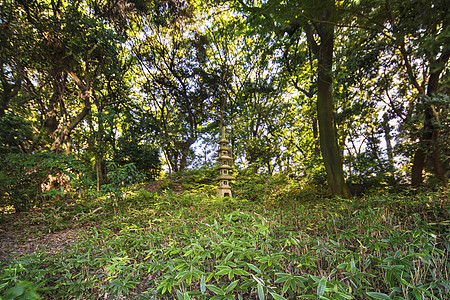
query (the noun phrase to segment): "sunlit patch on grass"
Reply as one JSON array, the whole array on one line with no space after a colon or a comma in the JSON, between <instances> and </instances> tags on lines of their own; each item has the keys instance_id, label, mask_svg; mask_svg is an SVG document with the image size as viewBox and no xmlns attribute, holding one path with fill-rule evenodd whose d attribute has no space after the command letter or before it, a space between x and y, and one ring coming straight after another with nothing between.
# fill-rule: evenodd
<instances>
[{"instance_id":1,"label":"sunlit patch on grass","mask_svg":"<svg viewBox=\"0 0 450 300\"><path fill-rule=\"evenodd\" d=\"M14 206L12 205L8 205L6 206L0 207L0 214L14 214L16 212Z\"/></svg>"}]
</instances>

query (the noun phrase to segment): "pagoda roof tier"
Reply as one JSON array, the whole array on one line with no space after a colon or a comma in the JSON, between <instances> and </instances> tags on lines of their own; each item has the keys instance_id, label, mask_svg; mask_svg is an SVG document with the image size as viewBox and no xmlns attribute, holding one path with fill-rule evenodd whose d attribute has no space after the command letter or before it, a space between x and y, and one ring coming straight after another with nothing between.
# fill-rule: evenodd
<instances>
[{"instance_id":1,"label":"pagoda roof tier","mask_svg":"<svg viewBox=\"0 0 450 300\"><path fill-rule=\"evenodd\" d=\"M218 152L226 150L226 151L230 150L230 148L224 145L222 145L219 149L215 150Z\"/></svg>"},{"instance_id":2,"label":"pagoda roof tier","mask_svg":"<svg viewBox=\"0 0 450 300\"><path fill-rule=\"evenodd\" d=\"M217 170L223 169L227 169L231 170L234 168L226 164L222 164L224 165L220 165L215 168Z\"/></svg>"},{"instance_id":3,"label":"pagoda roof tier","mask_svg":"<svg viewBox=\"0 0 450 300\"><path fill-rule=\"evenodd\" d=\"M222 137L218 143L221 144L228 144L229 142L227 139L223 138Z\"/></svg>"},{"instance_id":4,"label":"pagoda roof tier","mask_svg":"<svg viewBox=\"0 0 450 300\"><path fill-rule=\"evenodd\" d=\"M224 175L222 174L220 175L213 180L217 180L215 181L223 180L234 180L235 178L235 177L228 175Z\"/></svg>"},{"instance_id":5,"label":"pagoda roof tier","mask_svg":"<svg viewBox=\"0 0 450 300\"><path fill-rule=\"evenodd\" d=\"M220 155L222 156L219 156L218 160L232 160L232 157L231 157L227 155L223 156L225 155Z\"/></svg>"}]
</instances>

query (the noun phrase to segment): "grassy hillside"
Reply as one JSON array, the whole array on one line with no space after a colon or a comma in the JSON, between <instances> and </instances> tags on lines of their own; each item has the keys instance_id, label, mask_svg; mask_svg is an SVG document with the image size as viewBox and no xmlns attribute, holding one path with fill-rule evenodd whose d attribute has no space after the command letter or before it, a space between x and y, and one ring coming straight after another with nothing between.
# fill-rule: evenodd
<instances>
[{"instance_id":1,"label":"grassy hillside","mask_svg":"<svg viewBox=\"0 0 450 300\"><path fill-rule=\"evenodd\" d=\"M212 197L214 186L208 185L210 174L195 173L178 177L146 188L129 188L118 198L111 194L89 200L54 200L23 215L4 214L0 218L1 237L0 294L6 299L169 299L447 299L450 291L449 264L449 192L445 189L431 192L406 190L399 193L375 191L351 200L330 198L326 192L317 187L304 187L285 178L256 178L238 181L234 187L235 199ZM8 244L5 237L12 239Z\"/></svg>"}]
</instances>

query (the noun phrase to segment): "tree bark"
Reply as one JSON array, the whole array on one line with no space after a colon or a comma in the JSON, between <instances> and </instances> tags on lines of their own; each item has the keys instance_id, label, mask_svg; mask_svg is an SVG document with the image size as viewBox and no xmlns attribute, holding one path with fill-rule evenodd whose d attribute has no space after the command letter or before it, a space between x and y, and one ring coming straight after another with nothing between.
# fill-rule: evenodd
<instances>
[{"instance_id":1,"label":"tree bark","mask_svg":"<svg viewBox=\"0 0 450 300\"><path fill-rule=\"evenodd\" d=\"M433 106L428 103L424 103L424 112L425 114L423 132L419 140L418 147L414 155L413 164L411 171L411 186L419 186L423 181L423 171L425 167L425 162L427 157L431 159L436 177L447 186L447 180L440 156L438 141L439 128L435 125L438 122L437 115ZM432 97L438 91L439 79L443 69L450 57L450 48L444 42L442 51L439 58L429 58L429 76L427 86L426 95ZM421 95L425 95L424 80L421 86L414 73L409 55L405 46L405 35L399 37L399 43L398 47L402 55L407 74L411 83ZM391 24L395 24L393 12L391 9L390 0L385 0L385 6ZM444 28L448 26L448 22L444 22ZM437 27L431 29L435 34Z\"/></svg>"},{"instance_id":2,"label":"tree bark","mask_svg":"<svg viewBox=\"0 0 450 300\"><path fill-rule=\"evenodd\" d=\"M319 127L319 131L320 149L322 154L327 175L327 182L333 194L334 195L346 198L351 198L351 193L345 181L340 151L338 146L334 113L334 102L332 92L332 72L334 40L334 25L326 22L314 25L320 38L320 44L317 44L312 33L312 28L306 26L305 30L307 34L308 44L311 50L316 56L318 60L318 72L317 111ZM334 11L334 2L329 1L328 5L329 9L324 14L325 20L329 20L333 17Z\"/></svg>"},{"instance_id":3,"label":"tree bark","mask_svg":"<svg viewBox=\"0 0 450 300\"><path fill-rule=\"evenodd\" d=\"M94 93L94 102L97 108L98 112L98 125L97 144L95 157L96 165L97 188L97 191L100 191L101 186L105 183L105 176L106 175L103 171L104 159L104 148L103 141L104 137L103 114L103 106L98 99Z\"/></svg>"},{"instance_id":4,"label":"tree bark","mask_svg":"<svg viewBox=\"0 0 450 300\"><path fill-rule=\"evenodd\" d=\"M181 157L179 167L179 171L183 171L186 169L187 165L187 160L189 153L189 152L191 145L198 139L195 137L189 137L187 141L184 142L181 151Z\"/></svg>"},{"instance_id":5,"label":"tree bark","mask_svg":"<svg viewBox=\"0 0 450 300\"><path fill-rule=\"evenodd\" d=\"M324 30L319 51L318 62L318 82L317 105L317 109L319 124L319 133L320 147L324 161L325 167L327 174L327 181L334 195L336 195L347 198L352 196L345 182L341 158L339 148L337 143L336 128L334 118L334 104L331 87L332 87L332 78L331 74L332 68L333 44L333 28L329 30Z\"/></svg>"},{"instance_id":6,"label":"tree bark","mask_svg":"<svg viewBox=\"0 0 450 300\"><path fill-rule=\"evenodd\" d=\"M68 73L76 84L80 89L81 93L81 97L84 102L83 107L79 113L69 122L63 126L58 136L56 136L52 144L51 149L53 151L58 152L61 146L70 135L73 130L89 113L91 109L91 90L87 74L86 77L86 83L83 83L77 75L73 72L69 71ZM96 48L95 46L91 51ZM61 92L60 98L63 93Z\"/></svg>"},{"instance_id":7,"label":"tree bark","mask_svg":"<svg viewBox=\"0 0 450 300\"><path fill-rule=\"evenodd\" d=\"M390 131L389 116L386 114L384 114L383 119L382 128L383 126L384 135L386 143L387 153L388 158L389 168L390 171L394 170L394 158L392 144L391 129Z\"/></svg>"},{"instance_id":8,"label":"tree bark","mask_svg":"<svg viewBox=\"0 0 450 300\"><path fill-rule=\"evenodd\" d=\"M425 167L425 162L428 157L433 167L436 178L446 186L448 185L448 181L446 177L444 168L442 164L439 146L439 129L437 125L439 121L437 113L432 104L424 103L425 109L425 116L423 132L413 159L413 164L411 172L411 186L420 186L423 182L423 171ZM438 91L440 75L443 69L440 65L445 65L450 57L450 48L447 48L435 62L431 62L429 68L431 73L427 83L427 90L426 95L431 98Z\"/></svg>"},{"instance_id":9,"label":"tree bark","mask_svg":"<svg viewBox=\"0 0 450 300\"><path fill-rule=\"evenodd\" d=\"M89 101L89 97L86 97L84 106L82 109L75 118L70 121L62 130L60 135L56 137L51 147L51 151L55 151L58 152L61 146L69 136L73 130L88 114L91 108L91 104Z\"/></svg>"},{"instance_id":10,"label":"tree bark","mask_svg":"<svg viewBox=\"0 0 450 300\"><path fill-rule=\"evenodd\" d=\"M425 107L425 121L422 135L419 141L418 148L414 154L413 163L411 174L411 186L418 186L422 184L424 179L423 176L423 171L425 167L425 162L427 158L430 159L432 165L437 179L447 186L447 180L443 166L441 161L438 138L439 132L435 123L436 121L432 112L433 108L430 106Z\"/></svg>"},{"instance_id":11,"label":"tree bark","mask_svg":"<svg viewBox=\"0 0 450 300\"><path fill-rule=\"evenodd\" d=\"M103 163L103 159L102 157L97 155L95 158L95 165L97 184L97 191L100 191L102 184L103 186L104 180Z\"/></svg>"},{"instance_id":12,"label":"tree bark","mask_svg":"<svg viewBox=\"0 0 450 300\"><path fill-rule=\"evenodd\" d=\"M5 112L7 109L10 102L19 92L22 87L23 76L18 74L15 78L15 81L12 83L9 82L7 77L3 71L8 68L2 59L0 66L0 80L2 91L0 101L0 118L4 116Z\"/></svg>"}]
</instances>

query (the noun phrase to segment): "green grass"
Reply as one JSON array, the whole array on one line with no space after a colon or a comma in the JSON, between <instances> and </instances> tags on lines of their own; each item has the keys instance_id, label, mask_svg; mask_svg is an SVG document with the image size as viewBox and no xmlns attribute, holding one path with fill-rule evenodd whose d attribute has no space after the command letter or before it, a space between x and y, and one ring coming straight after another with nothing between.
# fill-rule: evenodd
<instances>
[{"instance_id":1,"label":"green grass","mask_svg":"<svg viewBox=\"0 0 450 300\"><path fill-rule=\"evenodd\" d=\"M449 299L450 285L448 252L450 247L448 191L414 193L409 191L398 194L379 193L351 200L332 198L316 187L302 188L294 183L275 179L266 183L237 182L235 194L240 198L232 199L211 197L211 190L202 185L197 186L189 178L191 190L178 195L169 190L150 193L145 191L129 192L123 198L112 201L107 196L93 201L79 201L52 203L37 212L30 212L22 221L31 235L73 228L79 228L80 239L64 252L51 255L43 250L35 254L0 262L0 294L5 299L138 299L428 299ZM11 214L0 218L11 222Z\"/></svg>"}]
</instances>

